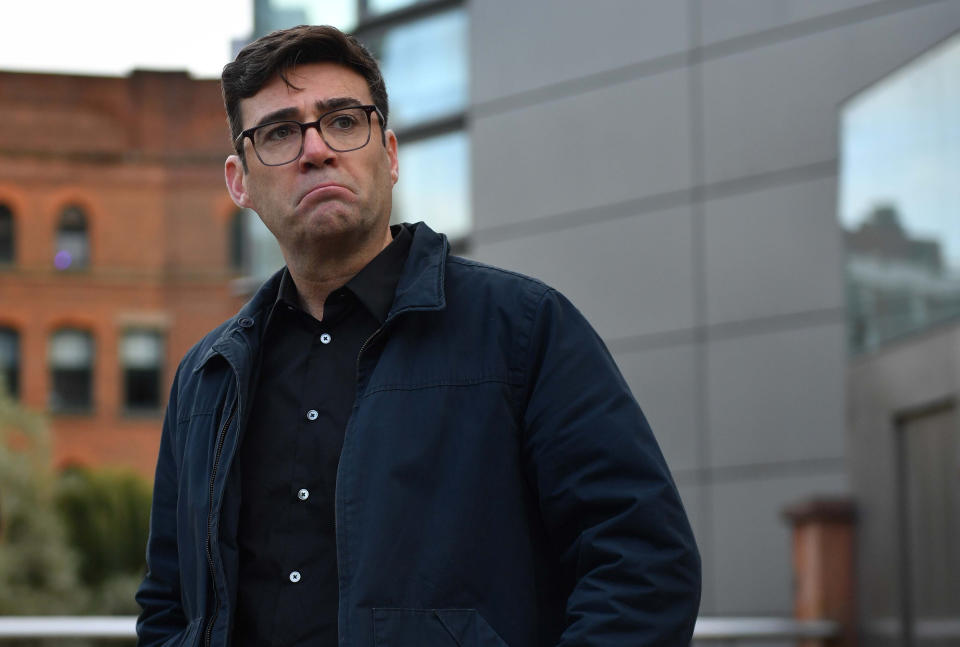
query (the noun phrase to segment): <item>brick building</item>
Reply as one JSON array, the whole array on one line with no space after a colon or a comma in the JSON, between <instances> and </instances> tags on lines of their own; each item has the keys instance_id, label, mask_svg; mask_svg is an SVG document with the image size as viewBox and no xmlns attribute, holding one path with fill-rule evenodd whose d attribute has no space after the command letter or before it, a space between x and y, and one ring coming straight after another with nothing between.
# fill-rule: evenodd
<instances>
[{"instance_id":1,"label":"brick building","mask_svg":"<svg viewBox=\"0 0 960 647\"><path fill-rule=\"evenodd\" d=\"M243 249L235 227L243 220L224 190L222 166L231 148L217 81L191 79L185 72L135 72L125 79L0 72L0 371L12 392L28 407L50 412L56 464L123 464L149 475L154 465L167 389L180 357L204 332L232 314L244 299L233 292L232 282L242 271Z\"/></svg>"}]
</instances>

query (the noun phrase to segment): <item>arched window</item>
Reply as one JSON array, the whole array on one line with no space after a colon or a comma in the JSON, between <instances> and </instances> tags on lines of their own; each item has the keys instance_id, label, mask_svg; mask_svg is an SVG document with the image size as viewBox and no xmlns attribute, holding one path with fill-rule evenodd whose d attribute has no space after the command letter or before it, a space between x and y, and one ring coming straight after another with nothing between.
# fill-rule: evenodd
<instances>
[{"instance_id":1,"label":"arched window","mask_svg":"<svg viewBox=\"0 0 960 647\"><path fill-rule=\"evenodd\" d=\"M82 208L76 205L70 205L62 211L59 222L56 239L56 251L54 259L55 267L60 270L72 270L86 268L89 264L89 240L86 214Z\"/></svg>"},{"instance_id":2,"label":"arched window","mask_svg":"<svg viewBox=\"0 0 960 647\"><path fill-rule=\"evenodd\" d=\"M19 334L16 330L5 327L0 327L0 380L8 393L15 398L19 396L19 367L20 363Z\"/></svg>"},{"instance_id":3,"label":"arched window","mask_svg":"<svg viewBox=\"0 0 960 647\"><path fill-rule=\"evenodd\" d=\"M56 412L89 412L92 408L92 385L94 357L94 348L92 336L88 331L73 329L62 329L53 333L50 341L49 356L51 379L50 408Z\"/></svg>"},{"instance_id":4,"label":"arched window","mask_svg":"<svg viewBox=\"0 0 960 647\"><path fill-rule=\"evenodd\" d=\"M159 410L161 405L161 373L163 362L163 338L159 332L151 330L130 330L124 333L121 343L121 361L123 376L123 392L124 411L132 413L154 412Z\"/></svg>"},{"instance_id":5,"label":"arched window","mask_svg":"<svg viewBox=\"0 0 960 647\"><path fill-rule=\"evenodd\" d=\"M13 215L11 208L8 205L0 203L0 265L13 264L15 260L15 233Z\"/></svg>"}]
</instances>

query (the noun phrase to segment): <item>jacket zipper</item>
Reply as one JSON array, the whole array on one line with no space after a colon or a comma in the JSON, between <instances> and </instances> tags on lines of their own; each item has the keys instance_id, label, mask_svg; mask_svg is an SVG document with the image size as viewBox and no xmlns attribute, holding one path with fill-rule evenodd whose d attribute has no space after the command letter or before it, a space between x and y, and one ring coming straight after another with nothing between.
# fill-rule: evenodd
<instances>
[{"instance_id":1,"label":"jacket zipper","mask_svg":"<svg viewBox=\"0 0 960 647\"><path fill-rule=\"evenodd\" d=\"M335 488L334 527L334 534L337 560L338 584L338 599L340 595L342 579L340 577L342 573L340 566L340 546L338 538L338 507L336 504L339 479L339 462ZM384 330L385 324L373 332L364 342L358 352L356 363L357 381L357 391L354 408L356 406L356 402L359 398L360 376L360 364L362 356L368 345ZM341 626L338 631L342 636L343 630ZM344 439L344 446L346 442L346 433ZM348 419L347 430L350 426Z\"/></svg>"},{"instance_id":2,"label":"jacket zipper","mask_svg":"<svg viewBox=\"0 0 960 647\"><path fill-rule=\"evenodd\" d=\"M356 395L357 399L359 396L359 386L360 362L364 351L372 340L379 335L385 326L381 326L370 335L364 342L358 352L356 363L357 383L357 388L358 392ZM334 520L335 542L336 540L336 531L338 526L337 513L337 507L335 503L334 510ZM347 425L349 428L349 420ZM335 493L335 501L336 499L336 491Z\"/></svg>"},{"instance_id":3,"label":"jacket zipper","mask_svg":"<svg viewBox=\"0 0 960 647\"><path fill-rule=\"evenodd\" d=\"M213 626L218 615L220 602L216 587L215 567L212 554L212 527L215 490L215 480L227 430L236 412L239 395L240 391L219 434L210 478L207 529L207 536L206 553L212 588L214 596L214 609L205 631L205 645L209 647L211 643Z\"/></svg>"}]
</instances>

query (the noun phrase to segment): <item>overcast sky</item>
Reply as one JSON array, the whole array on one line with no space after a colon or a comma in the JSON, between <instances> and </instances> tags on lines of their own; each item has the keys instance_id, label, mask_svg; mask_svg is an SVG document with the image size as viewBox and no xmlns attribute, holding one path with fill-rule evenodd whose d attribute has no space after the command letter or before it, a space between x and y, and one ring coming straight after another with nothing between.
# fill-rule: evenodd
<instances>
[{"instance_id":1,"label":"overcast sky","mask_svg":"<svg viewBox=\"0 0 960 647\"><path fill-rule=\"evenodd\" d=\"M112 75L123 75L135 68L187 70L197 78L218 78L223 65L231 59L231 40L248 36L252 27L252 0L164 0L160 2L127 0L0 0L0 70L59 72Z\"/></svg>"}]
</instances>

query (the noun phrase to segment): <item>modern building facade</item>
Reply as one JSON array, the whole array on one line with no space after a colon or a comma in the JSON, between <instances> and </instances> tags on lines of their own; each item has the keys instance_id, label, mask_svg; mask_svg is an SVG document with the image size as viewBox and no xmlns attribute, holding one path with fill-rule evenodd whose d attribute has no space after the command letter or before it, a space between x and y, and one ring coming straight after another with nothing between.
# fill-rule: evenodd
<instances>
[{"instance_id":1,"label":"modern building facade","mask_svg":"<svg viewBox=\"0 0 960 647\"><path fill-rule=\"evenodd\" d=\"M238 264L243 253L231 236L238 214L223 187L222 164L231 147L217 81L196 81L183 73L137 72L123 79L46 74L0 73L0 371L7 388L28 407L50 413L55 463L109 464L133 467L146 476L152 475L167 390L180 357L204 332L232 314L243 299L233 294L231 281L246 270Z\"/></svg>"},{"instance_id":2,"label":"modern building facade","mask_svg":"<svg viewBox=\"0 0 960 647\"><path fill-rule=\"evenodd\" d=\"M843 235L837 218L841 111L844 101L960 29L960 4L949 2L816 2L732 0L592 3L491 1L469 3L471 92L468 119L471 149L472 256L543 278L569 295L602 334L651 420L691 515L704 559L703 615L790 614L792 601L789 533L779 514L786 504L811 495L850 495L845 382L848 367Z\"/></svg>"}]
</instances>

